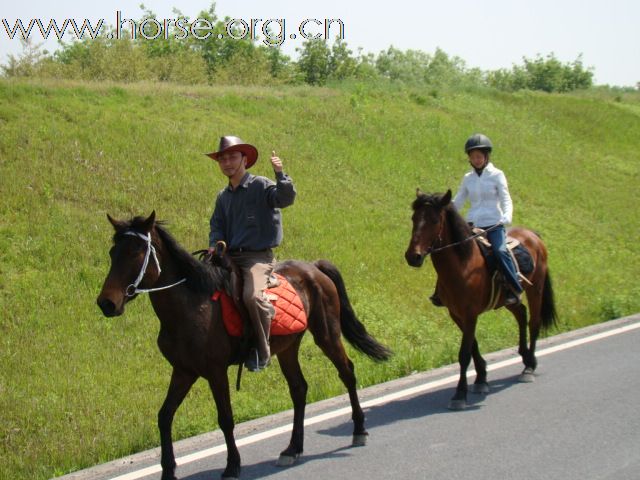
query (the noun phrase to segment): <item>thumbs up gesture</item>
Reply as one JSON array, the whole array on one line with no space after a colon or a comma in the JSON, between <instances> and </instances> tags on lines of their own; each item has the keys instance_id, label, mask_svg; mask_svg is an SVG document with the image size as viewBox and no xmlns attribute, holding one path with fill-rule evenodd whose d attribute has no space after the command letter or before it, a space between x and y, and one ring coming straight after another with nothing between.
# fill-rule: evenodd
<instances>
[{"instance_id":1,"label":"thumbs up gesture","mask_svg":"<svg viewBox=\"0 0 640 480\"><path fill-rule=\"evenodd\" d=\"M283 171L283 166L282 162L280 158L276 156L276 152L272 151L271 161L274 171L274 172L278 173Z\"/></svg>"}]
</instances>

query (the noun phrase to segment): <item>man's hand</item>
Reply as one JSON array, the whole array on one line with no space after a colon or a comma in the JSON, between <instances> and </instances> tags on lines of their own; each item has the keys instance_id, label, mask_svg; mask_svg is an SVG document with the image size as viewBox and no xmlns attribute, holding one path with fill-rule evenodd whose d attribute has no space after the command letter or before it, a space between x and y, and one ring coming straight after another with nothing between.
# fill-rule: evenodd
<instances>
[{"instance_id":1,"label":"man's hand","mask_svg":"<svg viewBox=\"0 0 640 480\"><path fill-rule=\"evenodd\" d=\"M271 161L274 171L274 172L278 173L283 171L283 166L282 162L280 158L276 156L276 152L272 151Z\"/></svg>"}]
</instances>

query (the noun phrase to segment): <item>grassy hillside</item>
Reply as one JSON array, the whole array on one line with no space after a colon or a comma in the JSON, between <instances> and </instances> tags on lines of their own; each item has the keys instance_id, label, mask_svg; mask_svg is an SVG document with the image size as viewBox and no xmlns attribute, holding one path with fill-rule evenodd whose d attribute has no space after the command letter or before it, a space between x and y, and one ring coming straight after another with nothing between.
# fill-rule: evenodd
<instances>
[{"instance_id":1,"label":"grassy hillside","mask_svg":"<svg viewBox=\"0 0 640 480\"><path fill-rule=\"evenodd\" d=\"M427 91L353 84L338 89L301 87L263 88L182 87L161 85L30 84L0 81L0 458L0 479L44 479L157 445L156 414L168 384L170 369L154 345L159 324L145 296L129 305L123 318L103 319L94 302L108 269L111 229L105 213L121 218L155 212L189 251L205 247L213 199L225 182L214 163L202 154L215 148L221 134L235 134L255 144L263 154L254 171L271 177L265 157L273 149L281 156L299 191L295 205L284 211L285 241L278 251L279 258L330 259L342 270L355 310L370 331L397 353L391 362L379 366L350 350L362 386L456 361L459 334L444 310L432 308L427 299L436 279L430 263L418 271L407 266L403 257L410 236L410 204L419 185L424 191L455 190L467 166L461 147L469 134L479 130L489 135L496 146L494 162L507 173L515 205L515 222L540 231L548 245L561 322L558 330L568 330L640 310L640 289L635 278L640 269L640 214L635 204L640 176L640 102L637 97L617 98L526 93L508 94L485 90ZM284 381L276 365L260 376L246 375L241 393L232 393L238 422L291 407ZM215 408L204 381L198 383L177 415L174 430L177 439L216 428ZM307 337L301 355L312 401L344 392L333 368ZM506 311L484 315L477 332L484 352L517 344L516 323Z\"/></svg>"}]
</instances>

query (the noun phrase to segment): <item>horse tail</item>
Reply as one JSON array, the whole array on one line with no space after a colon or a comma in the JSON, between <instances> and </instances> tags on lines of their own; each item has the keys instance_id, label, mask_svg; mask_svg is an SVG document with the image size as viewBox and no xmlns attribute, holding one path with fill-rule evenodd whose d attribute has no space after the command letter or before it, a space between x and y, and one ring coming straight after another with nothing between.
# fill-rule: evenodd
<instances>
[{"instance_id":1,"label":"horse tail","mask_svg":"<svg viewBox=\"0 0 640 480\"><path fill-rule=\"evenodd\" d=\"M556 324L558 316L556 311L554 295L551 279L549 272L547 270L545 277L542 295L541 317L543 329L547 329Z\"/></svg>"},{"instance_id":2,"label":"horse tail","mask_svg":"<svg viewBox=\"0 0 640 480\"><path fill-rule=\"evenodd\" d=\"M377 361L383 361L389 359L392 354L391 350L378 342L367 332L365 327L358 319L349 300L343 279L337 267L328 261L324 260L315 261L315 266L322 272L330 278L335 285L338 292L340 303L340 323L343 335L354 348L364 353L371 358Z\"/></svg>"}]
</instances>

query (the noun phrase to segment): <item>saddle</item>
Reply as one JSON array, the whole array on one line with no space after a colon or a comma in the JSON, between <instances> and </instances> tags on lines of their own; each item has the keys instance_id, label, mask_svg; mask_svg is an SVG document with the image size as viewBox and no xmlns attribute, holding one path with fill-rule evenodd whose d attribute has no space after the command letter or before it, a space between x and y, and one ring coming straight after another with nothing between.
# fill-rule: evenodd
<instances>
[{"instance_id":1,"label":"saddle","mask_svg":"<svg viewBox=\"0 0 640 480\"><path fill-rule=\"evenodd\" d=\"M276 273L272 277L269 288L265 289L265 295L274 307L275 312L270 331L271 336L287 335L304 331L307 326L307 316L300 297L291 284L287 281L285 277ZM231 336L242 337L245 332L245 328L250 329L250 324L246 310L243 304L238 304L237 297L230 295L225 290L218 290L211 296L212 300L221 304L223 320L227 333Z\"/></svg>"},{"instance_id":2,"label":"saddle","mask_svg":"<svg viewBox=\"0 0 640 480\"><path fill-rule=\"evenodd\" d=\"M533 271L535 266L531 254L518 239L507 236L507 240L506 245L514 261L518 273L521 277L529 274ZM474 227L472 233L480 235L475 239L484 257L490 273L493 273L497 268L497 263L490 243L483 234L484 230Z\"/></svg>"},{"instance_id":3,"label":"saddle","mask_svg":"<svg viewBox=\"0 0 640 480\"><path fill-rule=\"evenodd\" d=\"M485 260L490 277L492 280L492 290L490 300L488 305L486 311L493 309L497 307L500 292L505 282L500 271L490 243L483 234L484 230L477 227L473 227L473 234L479 235L475 240ZM531 274L536 266L530 253L518 239L507 236L506 246L513 260L517 271L517 275L521 281L526 283L531 284L525 275Z\"/></svg>"},{"instance_id":4,"label":"saddle","mask_svg":"<svg viewBox=\"0 0 640 480\"><path fill-rule=\"evenodd\" d=\"M242 275L239 268L226 253L226 246L221 245L210 260L212 264L222 267L229 272L230 279L226 289L213 292L211 299L221 304L223 321L227 332L230 336L242 337L248 341L252 331L250 319L242 298L243 284ZM265 295L274 307L275 313L271 325L270 336L287 335L300 332L307 328L307 315L301 298L293 286L280 274L274 273L270 276Z\"/></svg>"}]
</instances>

